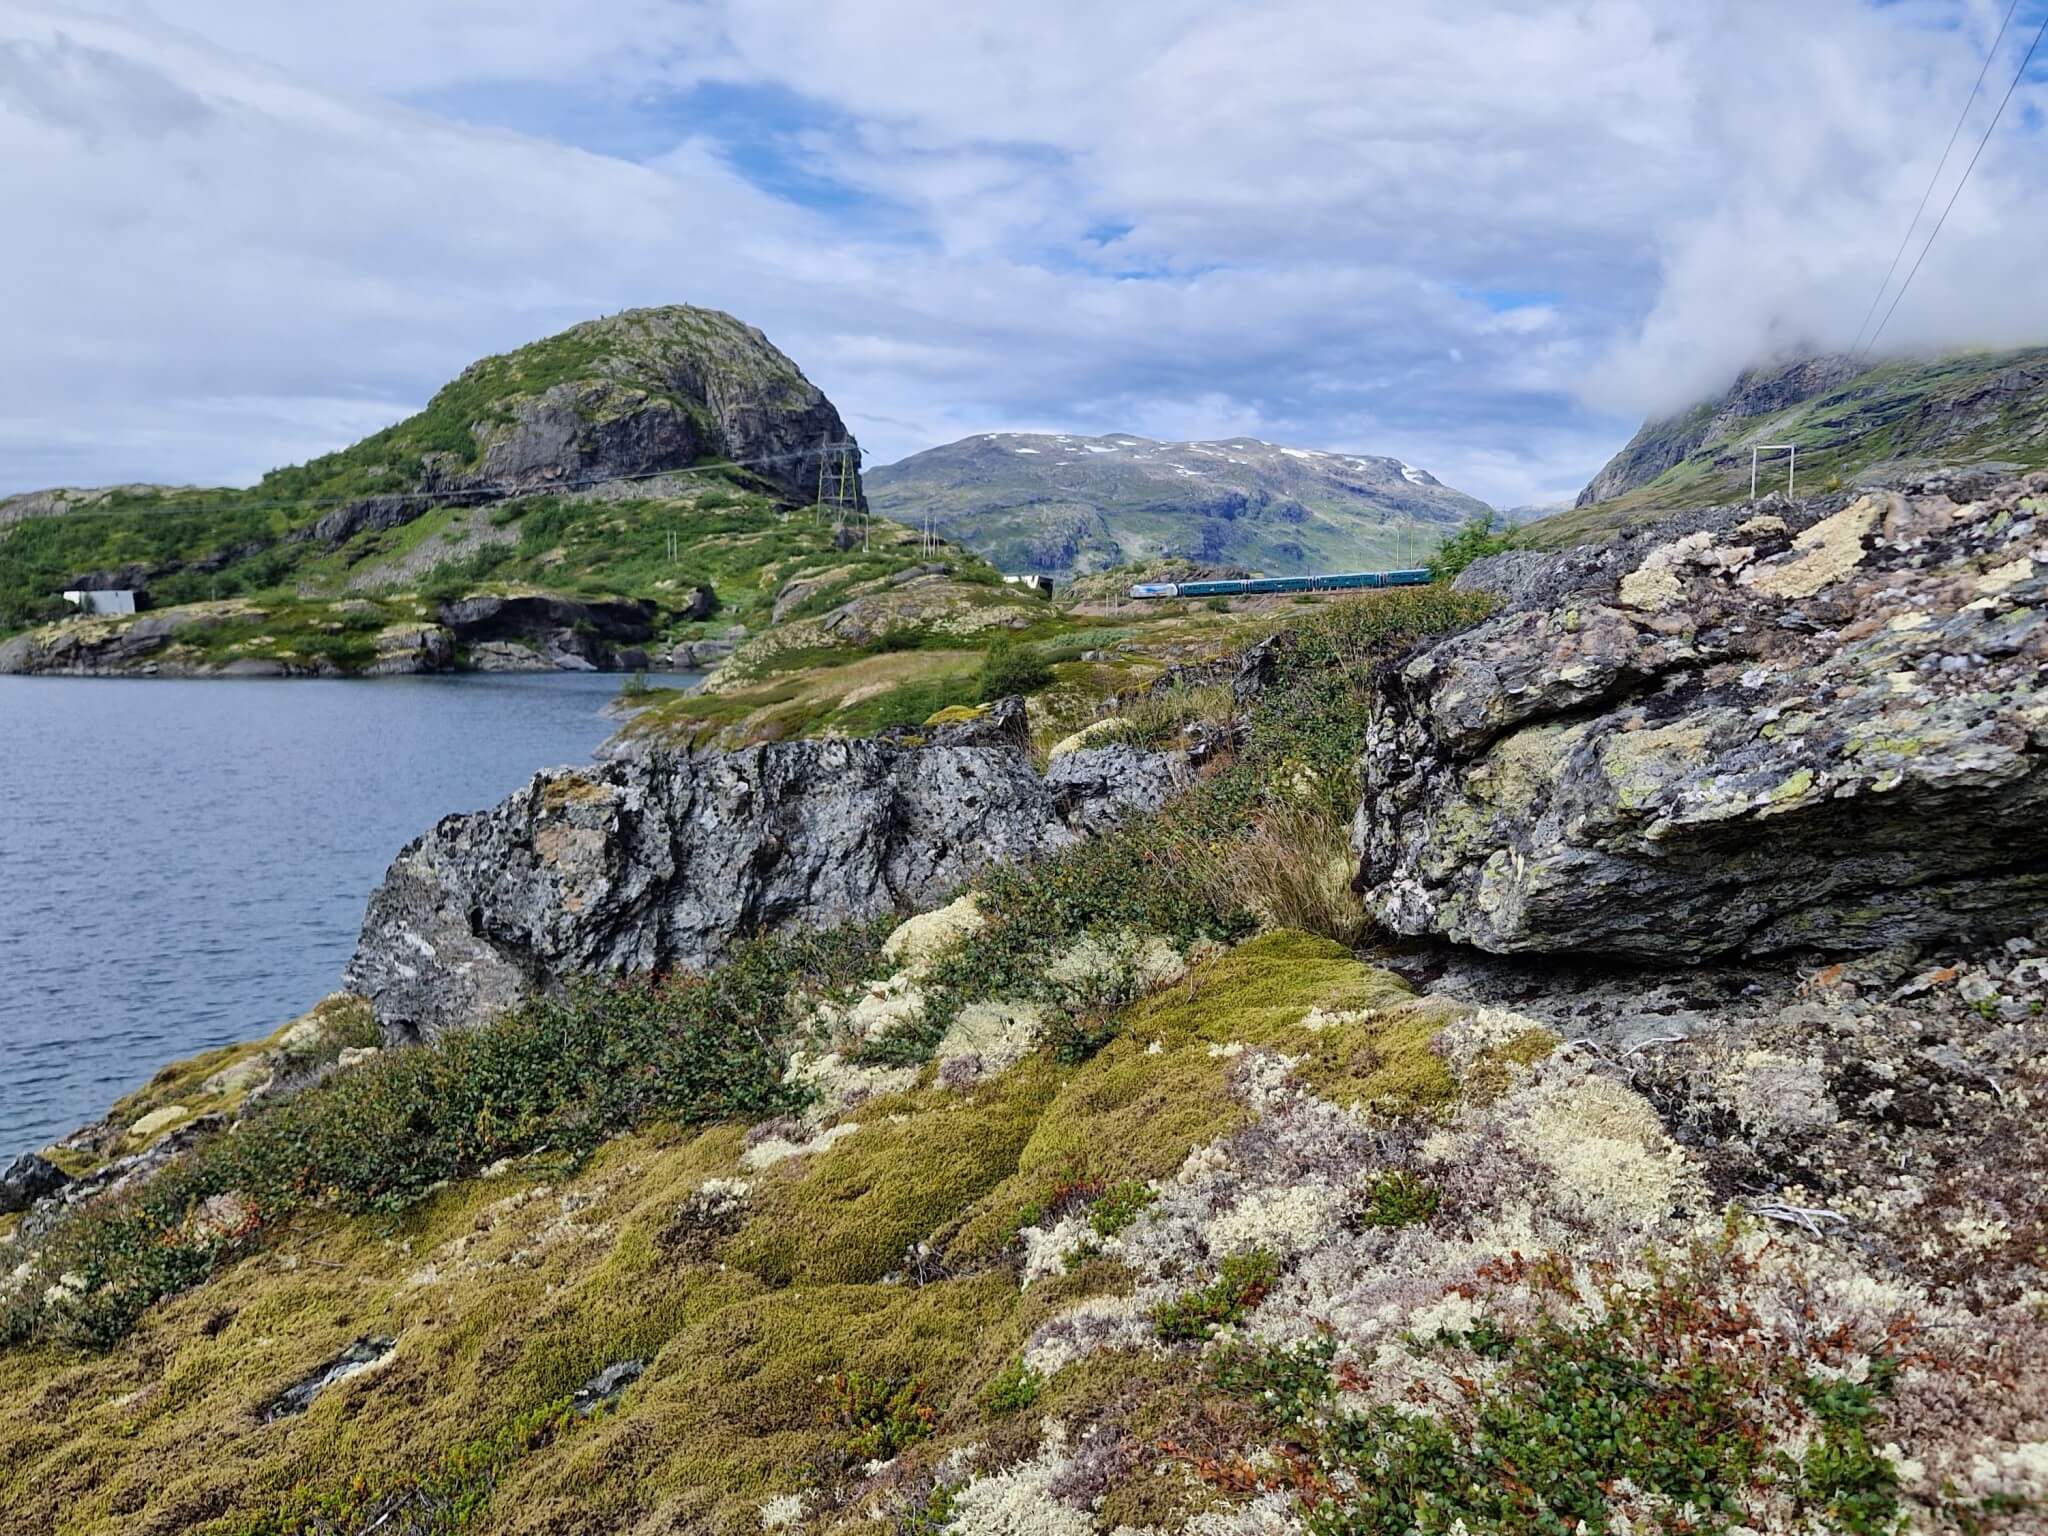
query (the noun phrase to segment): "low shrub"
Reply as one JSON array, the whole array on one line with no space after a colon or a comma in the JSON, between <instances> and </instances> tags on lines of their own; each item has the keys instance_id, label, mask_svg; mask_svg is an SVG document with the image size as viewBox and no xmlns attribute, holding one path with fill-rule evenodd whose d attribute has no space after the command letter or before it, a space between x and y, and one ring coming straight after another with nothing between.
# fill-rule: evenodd
<instances>
[{"instance_id":1,"label":"low shrub","mask_svg":"<svg viewBox=\"0 0 2048 1536\"><path fill-rule=\"evenodd\" d=\"M202 1143L128 1198L89 1205L53 1234L35 1259L47 1281L22 1288L0 1315L0 1345L42 1335L102 1348L119 1338L153 1302L204 1277L222 1257L254 1244L296 1210L315 1205L347 1211L398 1211L446 1180L471 1174L502 1158L546 1149L573 1161L624 1129L659 1119L694 1125L736 1116L757 1119L801 1106L781 1080L792 992L848 988L877 972L887 921L812 935L752 940L711 976L638 977L586 985L417 1048L386 1052L297 1096L250 1113L229 1133ZM231 1196L248 1218L225 1228L205 1215L209 1198Z\"/></svg>"},{"instance_id":2,"label":"low shrub","mask_svg":"<svg viewBox=\"0 0 2048 1536\"><path fill-rule=\"evenodd\" d=\"M1151 1316L1157 1336L1166 1343L1207 1341L1221 1328L1238 1323L1263 1300L1278 1275L1278 1261L1270 1251L1256 1249L1224 1257L1217 1276L1210 1284L1156 1305Z\"/></svg>"},{"instance_id":3,"label":"low shrub","mask_svg":"<svg viewBox=\"0 0 2048 1536\"><path fill-rule=\"evenodd\" d=\"M832 1391L843 1433L843 1447L848 1458L854 1462L889 1461L910 1445L931 1436L937 1415L928 1401L925 1383L916 1376L902 1381L888 1381L855 1371L837 1373L832 1382Z\"/></svg>"},{"instance_id":4,"label":"low shrub","mask_svg":"<svg viewBox=\"0 0 2048 1536\"><path fill-rule=\"evenodd\" d=\"M986 653L978 678L977 696L980 702L992 703L1011 696L1032 694L1048 686L1053 680L1052 668L1036 651L1016 646L1004 638L992 644Z\"/></svg>"},{"instance_id":5,"label":"low shrub","mask_svg":"<svg viewBox=\"0 0 2048 1536\"><path fill-rule=\"evenodd\" d=\"M1137 1181L1124 1181L1107 1190L1090 1210L1089 1225L1097 1237L1115 1237L1129 1227L1143 1211L1156 1201L1157 1195L1148 1185Z\"/></svg>"},{"instance_id":6,"label":"low shrub","mask_svg":"<svg viewBox=\"0 0 2048 1536\"><path fill-rule=\"evenodd\" d=\"M1424 1223L1436 1214L1440 1200L1437 1189L1407 1170L1396 1170L1372 1180L1349 1215L1349 1224L1356 1229L1394 1229Z\"/></svg>"},{"instance_id":7,"label":"low shrub","mask_svg":"<svg viewBox=\"0 0 2048 1536\"><path fill-rule=\"evenodd\" d=\"M1030 1407L1036 1402L1044 1387L1044 1378L1038 1373L1027 1368L1020 1357L993 1378L983 1392L981 1400L984 1411L991 1417L1020 1412Z\"/></svg>"}]
</instances>

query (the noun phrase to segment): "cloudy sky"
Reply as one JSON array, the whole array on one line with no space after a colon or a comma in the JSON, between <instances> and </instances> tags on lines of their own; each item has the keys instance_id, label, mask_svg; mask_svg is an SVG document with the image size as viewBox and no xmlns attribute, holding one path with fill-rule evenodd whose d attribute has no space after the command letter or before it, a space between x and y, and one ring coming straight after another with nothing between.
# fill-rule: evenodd
<instances>
[{"instance_id":1,"label":"cloudy sky","mask_svg":"<svg viewBox=\"0 0 2048 1536\"><path fill-rule=\"evenodd\" d=\"M1569 497L1646 414L1683 405L1771 349L1846 343L1860 323L1982 64L2009 0L1128 0L996 5L954 0L111 0L88 6L0 0L0 490L133 479L239 483L397 420L470 359L621 307L682 301L725 308L760 326L833 397L876 463L978 430L1043 429L1227 436L1399 455L1501 505ZM2044 46L1889 331L1885 347L2048 339L2048 46ZM2048 7L2022 0L1934 206L1938 209Z\"/></svg>"}]
</instances>

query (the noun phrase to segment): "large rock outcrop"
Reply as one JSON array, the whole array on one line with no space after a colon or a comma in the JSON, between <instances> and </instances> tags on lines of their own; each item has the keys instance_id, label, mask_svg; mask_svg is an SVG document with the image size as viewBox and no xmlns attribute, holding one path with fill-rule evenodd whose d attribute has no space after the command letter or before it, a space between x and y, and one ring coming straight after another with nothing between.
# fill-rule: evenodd
<instances>
[{"instance_id":1,"label":"large rock outcrop","mask_svg":"<svg viewBox=\"0 0 2048 1536\"><path fill-rule=\"evenodd\" d=\"M1872 949L1972 930L2026 929L2048 902L2048 474L1975 496L1963 481L1803 504L1779 502L1693 514L1607 547L1509 557L1467 575L1508 597L1504 612L1389 669L1365 749L1365 795L1354 830L1359 885L1376 920L1399 934L1440 936L1495 952L1575 950L1670 958L1799 948Z\"/></svg>"},{"instance_id":2,"label":"large rock outcrop","mask_svg":"<svg viewBox=\"0 0 2048 1536\"><path fill-rule=\"evenodd\" d=\"M430 489L543 490L621 476L651 476L716 457L748 465L752 474L795 501L809 501L818 491L821 447L853 442L831 401L762 332L720 311L680 305L628 311L584 324L511 354L475 363L429 407L429 413L459 411L476 444L475 458L464 466L427 459ZM453 400L489 406L456 407Z\"/></svg>"},{"instance_id":3,"label":"large rock outcrop","mask_svg":"<svg viewBox=\"0 0 2048 1536\"><path fill-rule=\"evenodd\" d=\"M1029 859L1072 842L1120 812L1159 802L1183 777L1177 759L1155 755L1072 753L1057 776L1041 779L1013 746L905 748L868 741L826 740L768 744L728 754L646 753L587 770L546 772L492 810L449 817L403 850L372 897L345 985L371 1001L387 1040L414 1041L480 1022L504 1007L580 974L710 965L741 937L929 908L992 864Z\"/></svg>"}]
</instances>

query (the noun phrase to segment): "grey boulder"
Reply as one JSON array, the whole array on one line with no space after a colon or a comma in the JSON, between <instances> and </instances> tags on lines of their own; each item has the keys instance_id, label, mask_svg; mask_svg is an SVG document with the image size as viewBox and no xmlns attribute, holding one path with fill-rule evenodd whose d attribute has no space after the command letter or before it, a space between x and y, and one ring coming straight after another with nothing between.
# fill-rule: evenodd
<instances>
[{"instance_id":1,"label":"grey boulder","mask_svg":"<svg viewBox=\"0 0 2048 1536\"><path fill-rule=\"evenodd\" d=\"M1022 751L1009 747L895 747L871 741L825 740L767 744L728 754L634 753L587 770L546 772L492 810L450 817L403 850L372 897L345 985L370 1000L388 1042L418 1041L473 1024L580 974L710 966L742 938L929 908L991 865L1030 859L1064 846L1127 811L1156 803L1178 782L1175 768L1118 749L1070 754L1056 777L1041 780Z\"/></svg>"},{"instance_id":2,"label":"grey boulder","mask_svg":"<svg viewBox=\"0 0 2048 1536\"><path fill-rule=\"evenodd\" d=\"M1506 600L1498 616L1411 656L1382 674L1363 759L1365 794L1353 829L1360 890L1378 923L1399 935L1442 937L1494 952L1579 950L1655 959L1810 948L1854 950L2031 926L2048 904L2048 475L1975 499L1947 487L1705 511L1610 546L1498 560L1474 580Z\"/></svg>"}]
</instances>

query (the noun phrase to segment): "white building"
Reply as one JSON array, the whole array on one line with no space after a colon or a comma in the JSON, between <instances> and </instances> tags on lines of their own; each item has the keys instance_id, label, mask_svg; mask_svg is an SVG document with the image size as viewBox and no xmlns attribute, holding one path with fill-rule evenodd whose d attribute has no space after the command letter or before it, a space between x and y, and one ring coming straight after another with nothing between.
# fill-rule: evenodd
<instances>
[{"instance_id":1,"label":"white building","mask_svg":"<svg viewBox=\"0 0 2048 1536\"><path fill-rule=\"evenodd\" d=\"M137 611L137 591L130 590L73 590L63 592L62 597L88 615L134 615Z\"/></svg>"}]
</instances>

